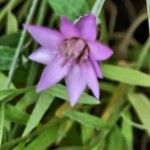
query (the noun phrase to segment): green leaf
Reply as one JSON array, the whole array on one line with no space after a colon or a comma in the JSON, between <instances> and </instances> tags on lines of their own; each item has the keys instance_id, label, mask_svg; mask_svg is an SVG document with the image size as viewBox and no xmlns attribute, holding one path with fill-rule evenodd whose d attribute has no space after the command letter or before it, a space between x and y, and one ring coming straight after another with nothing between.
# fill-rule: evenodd
<instances>
[{"instance_id":1,"label":"green leaf","mask_svg":"<svg viewBox=\"0 0 150 150\"><path fill-rule=\"evenodd\" d=\"M81 126L82 140L83 144L87 143L87 140L88 142L91 138L94 130L90 128L83 125L81 125Z\"/></svg>"},{"instance_id":2,"label":"green leaf","mask_svg":"<svg viewBox=\"0 0 150 150\"><path fill-rule=\"evenodd\" d=\"M137 70L125 67L118 66L112 65L104 64L103 63L102 68L104 75L105 78L110 79L116 81L122 82L124 83L133 85L138 86L150 87L150 75L143 73Z\"/></svg>"},{"instance_id":3,"label":"green leaf","mask_svg":"<svg viewBox=\"0 0 150 150\"><path fill-rule=\"evenodd\" d=\"M6 46L13 47L13 48L17 47L17 46L21 33L17 32L19 33L14 33L7 35L1 36L0 39L0 45L2 46Z\"/></svg>"},{"instance_id":4,"label":"green leaf","mask_svg":"<svg viewBox=\"0 0 150 150\"><path fill-rule=\"evenodd\" d=\"M51 6L55 12L57 14L55 15L62 16L66 16L73 20L80 16L85 14L88 10L88 6L86 0L63 0L63 3L62 0L48 0L48 2Z\"/></svg>"},{"instance_id":5,"label":"green leaf","mask_svg":"<svg viewBox=\"0 0 150 150\"><path fill-rule=\"evenodd\" d=\"M1 71L0 74L0 90L4 89L5 88L6 80L7 82L7 77L5 75L5 73L4 75ZM14 88L14 86L15 85L11 84L10 88Z\"/></svg>"},{"instance_id":6,"label":"green leaf","mask_svg":"<svg viewBox=\"0 0 150 150\"><path fill-rule=\"evenodd\" d=\"M145 95L141 94L134 93L130 93L129 95L128 93L128 98L133 106L137 113L137 114L142 122L144 126L147 130L147 131L150 135L150 119L149 115L150 109L150 101Z\"/></svg>"},{"instance_id":7,"label":"green leaf","mask_svg":"<svg viewBox=\"0 0 150 150\"><path fill-rule=\"evenodd\" d=\"M18 91L19 90L12 89L9 89L5 90L0 90L0 101L1 101L11 96L12 97L14 97L14 95L17 95Z\"/></svg>"},{"instance_id":8,"label":"green leaf","mask_svg":"<svg viewBox=\"0 0 150 150\"><path fill-rule=\"evenodd\" d=\"M43 116L53 101L54 97L46 91L44 91L39 98L30 117L27 124L25 129L23 133L23 136L26 136L33 128L37 126Z\"/></svg>"},{"instance_id":9,"label":"green leaf","mask_svg":"<svg viewBox=\"0 0 150 150\"><path fill-rule=\"evenodd\" d=\"M21 110L26 110L26 108L36 102L39 96L38 92L37 94L35 90L36 89L32 89L28 91L27 91L23 97L17 102L16 107Z\"/></svg>"},{"instance_id":10,"label":"green leaf","mask_svg":"<svg viewBox=\"0 0 150 150\"><path fill-rule=\"evenodd\" d=\"M9 70L11 64L15 53L15 49L8 47L4 46L0 46L0 70Z\"/></svg>"},{"instance_id":11,"label":"green leaf","mask_svg":"<svg viewBox=\"0 0 150 150\"><path fill-rule=\"evenodd\" d=\"M26 112L22 111L15 107L11 105L6 105L5 111L6 115L7 118L12 121L18 124L22 124L25 125L27 123L29 116Z\"/></svg>"},{"instance_id":12,"label":"green leaf","mask_svg":"<svg viewBox=\"0 0 150 150\"><path fill-rule=\"evenodd\" d=\"M9 101L13 99L15 97L26 92L27 91L32 89L30 88L26 88L22 89L12 89L0 90L0 101L6 100Z\"/></svg>"},{"instance_id":13,"label":"green leaf","mask_svg":"<svg viewBox=\"0 0 150 150\"><path fill-rule=\"evenodd\" d=\"M150 32L150 1L148 0L146 0L147 7L148 17L148 21L149 25L148 23L149 30L149 34Z\"/></svg>"},{"instance_id":14,"label":"green leaf","mask_svg":"<svg viewBox=\"0 0 150 150\"><path fill-rule=\"evenodd\" d=\"M127 146L123 135L121 131L118 127L115 127L112 131L110 135L109 136L108 141L106 146L107 146L106 150L114 150L115 147L115 150L127 150Z\"/></svg>"},{"instance_id":15,"label":"green leaf","mask_svg":"<svg viewBox=\"0 0 150 150\"><path fill-rule=\"evenodd\" d=\"M14 146L13 150L24 150L25 144L26 143L21 142L23 143L19 143L15 148Z\"/></svg>"},{"instance_id":16,"label":"green leaf","mask_svg":"<svg viewBox=\"0 0 150 150\"><path fill-rule=\"evenodd\" d=\"M123 116L122 125L122 132L125 138L127 145L128 148L126 149L131 150L133 149L133 129L132 125L127 122ZM129 112L125 112L124 114L130 121L132 119L130 113Z\"/></svg>"},{"instance_id":17,"label":"green leaf","mask_svg":"<svg viewBox=\"0 0 150 150\"><path fill-rule=\"evenodd\" d=\"M62 147L55 149L58 150L85 150L85 148L81 146L65 146L67 147L60 146ZM92 150L93 150L93 149L92 148Z\"/></svg>"},{"instance_id":18,"label":"green leaf","mask_svg":"<svg viewBox=\"0 0 150 150\"><path fill-rule=\"evenodd\" d=\"M13 33L18 31L18 24L17 20L15 16L12 12L9 12L8 14L7 27L7 34Z\"/></svg>"},{"instance_id":19,"label":"green leaf","mask_svg":"<svg viewBox=\"0 0 150 150\"><path fill-rule=\"evenodd\" d=\"M108 125L103 121L99 118L95 116L91 115L87 113L77 111L73 110L70 110L66 111L64 115L75 121L76 121L81 124L91 128L96 128L101 129L108 128Z\"/></svg>"},{"instance_id":20,"label":"green leaf","mask_svg":"<svg viewBox=\"0 0 150 150\"><path fill-rule=\"evenodd\" d=\"M0 148L1 146L3 135L4 121L4 104L2 103L0 103Z\"/></svg>"},{"instance_id":21,"label":"green leaf","mask_svg":"<svg viewBox=\"0 0 150 150\"><path fill-rule=\"evenodd\" d=\"M52 94L52 95L62 99L68 101L67 90L66 92L66 87L60 84L58 84L53 87L49 89L49 93ZM99 101L95 98L85 93L83 93L80 98L79 101L79 103L86 104L93 104L91 105L95 104L99 104L101 102Z\"/></svg>"},{"instance_id":22,"label":"green leaf","mask_svg":"<svg viewBox=\"0 0 150 150\"><path fill-rule=\"evenodd\" d=\"M58 130L58 125L54 124L55 125L49 125L44 131L43 130L41 134L38 134L40 135L36 138L28 145L27 146L25 149L26 150L44 150L48 148L51 144L53 144L57 138L58 136L58 132L59 128Z\"/></svg>"}]
</instances>

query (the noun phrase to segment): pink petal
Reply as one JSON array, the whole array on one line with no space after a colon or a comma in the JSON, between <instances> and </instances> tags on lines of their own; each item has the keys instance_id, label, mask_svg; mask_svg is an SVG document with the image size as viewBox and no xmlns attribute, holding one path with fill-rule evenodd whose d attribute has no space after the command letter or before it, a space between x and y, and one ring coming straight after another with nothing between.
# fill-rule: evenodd
<instances>
[{"instance_id":1,"label":"pink petal","mask_svg":"<svg viewBox=\"0 0 150 150\"><path fill-rule=\"evenodd\" d=\"M94 41L96 39L97 33L96 17L94 15L90 14L89 15L82 17L76 24L76 26L80 32L80 33L82 37L83 38L89 41Z\"/></svg>"},{"instance_id":2,"label":"pink petal","mask_svg":"<svg viewBox=\"0 0 150 150\"><path fill-rule=\"evenodd\" d=\"M46 64L50 63L50 62L53 58L54 57L54 53L51 51L45 48L42 48L42 47L38 49L33 52L29 57L29 59L30 59L34 61L42 64Z\"/></svg>"},{"instance_id":3,"label":"pink petal","mask_svg":"<svg viewBox=\"0 0 150 150\"><path fill-rule=\"evenodd\" d=\"M79 33L77 28L76 28L74 24L65 17L61 17L60 28L60 32L61 30L62 36L63 34L65 38L79 37Z\"/></svg>"},{"instance_id":4,"label":"pink petal","mask_svg":"<svg viewBox=\"0 0 150 150\"><path fill-rule=\"evenodd\" d=\"M93 42L95 41L91 42L88 42L89 48L90 48L90 52L92 56L95 60L102 61L108 59L113 53L113 51L107 46L101 43L97 42Z\"/></svg>"},{"instance_id":5,"label":"pink petal","mask_svg":"<svg viewBox=\"0 0 150 150\"><path fill-rule=\"evenodd\" d=\"M91 64L92 64L94 69L97 76L97 77L102 79L103 77L103 75L99 64L98 63L98 62L91 58Z\"/></svg>"},{"instance_id":6,"label":"pink petal","mask_svg":"<svg viewBox=\"0 0 150 150\"><path fill-rule=\"evenodd\" d=\"M91 89L96 98L99 99L99 82L98 82L96 74L92 65L90 62L91 61L88 61L83 64L82 65L82 71L85 81L90 89Z\"/></svg>"},{"instance_id":7,"label":"pink petal","mask_svg":"<svg viewBox=\"0 0 150 150\"><path fill-rule=\"evenodd\" d=\"M82 75L81 68L77 65L73 67L71 71L67 76L66 79L65 79L68 91L69 99L71 106L74 106L78 100L80 96L84 90L86 86L86 85L83 78L85 78Z\"/></svg>"},{"instance_id":8,"label":"pink petal","mask_svg":"<svg viewBox=\"0 0 150 150\"><path fill-rule=\"evenodd\" d=\"M58 48L59 44L61 43L63 38L61 34L58 31L54 30L44 27L32 25L26 25L24 26L32 36L38 43L44 47L49 48L59 49Z\"/></svg>"},{"instance_id":9,"label":"pink petal","mask_svg":"<svg viewBox=\"0 0 150 150\"><path fill-rule=\"evenodd\" d=\"M52 86L58 82L67 75L68 72L70 67L69 68L69 64L63 65L64 60L62 58L58 57L56 58L54 58L51 62L51 63L46 66L43 72L40 80L37 86L37 91L39 92L48 88Z\"/></svg>"}]
</instances>

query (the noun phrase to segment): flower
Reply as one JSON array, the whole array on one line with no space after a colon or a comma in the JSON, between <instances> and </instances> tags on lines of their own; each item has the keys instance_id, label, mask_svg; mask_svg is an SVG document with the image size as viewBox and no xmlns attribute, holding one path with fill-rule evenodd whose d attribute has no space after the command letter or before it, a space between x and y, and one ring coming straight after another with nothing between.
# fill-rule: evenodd
<instances>
[{"instance_id":1,"label":"flower","mask_svg":"<svg viewBox=\"0 0 150 150\"><path fill-rule=\"evenodd\" d=\"M61 17L60 26L60 31L55 30L44 27L32 25L25 25L25 27L32 36L41 46L29 56L29 60L30 59L34 61L45 65L45 68L43 72L39 82L37 85L37 92L42 91L52 86L64 78L67 88L69 99L71 106L74 106L78 100L80 96L87 86L89 87L96 98L99 99L99 83L97 78L102 78L102 73L98 63L98 61L102 61L109 58L113 53L111 49L107 46L101 43L96 40L97 32L97 27L95 15L89 14L84 16L74 23L70 22L66 17Z\"/></svg>"}]
</instances>

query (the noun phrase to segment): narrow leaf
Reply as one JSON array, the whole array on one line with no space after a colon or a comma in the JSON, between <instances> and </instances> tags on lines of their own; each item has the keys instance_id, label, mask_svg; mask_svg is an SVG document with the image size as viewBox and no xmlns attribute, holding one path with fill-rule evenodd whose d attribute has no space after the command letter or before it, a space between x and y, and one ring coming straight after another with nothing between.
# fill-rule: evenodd
<instances>
[{"instance_id":1,"label":"narrow leaf","mask_svg":"<svg viewBox=\"0 0 150 150\"><path fill-rule=\"evenodd\" d=\"M122 82L124 83L133 85L138 86L150 87L150 75L149 75L145 73L143 73L137 70L125 67L118 66L105 64L101 66L103 67L102 68L104 75L105 78L110 79L116 81Z\"/></svg>"},{"instance_id":2,"label":"narrow leaf","mask_svg":"<svg viewBox=\"0 0 150 150\"><path fill-rule=\"evenodd\" d=\"M17 19L13 13L11 12L9 12L8 15L7 28L7 32L8 34L13 33L18 31L18 24Z\"/></svg>"},{"instance_id":3,"label":"narrow leaf","mask_svg":"<svg viewBox=\"0 0 150 150\"><path fill-rule=\"evenodd\" d=\"M17 102L16 107L21 110L26 110L26 108L36 102L39 96L40 95L36 93L35 89L30 89L32 90L27 91L23 97Z\"/></svg>"},{"instance_id":4,"label":"narrow leaf","mask_svg":"<svg viewBox=\"0 0 150 150\"><path fill-rule=\"evenodd\" d=\"M39 135L39 136L32 141L25 149L26 150L44 150L48 148L52 143L53 145L53 143L56 139L58 136L58 125L54 125L56 124L52 125L48 125L50 126L48 127L40 134Z\"/></svg>"},{"instance_id":5,"label":"narrow leaf","mask_svg":"<svg viewBox=\"0 0 150 150\"><path fill-rule=\"evenodd\" d=\"M66 116L73 120L78 122L79 123L88 127L101 129L108 128L108 125L103 121L99 118L95 116L91 115L87 113L77 111L71 110L65 112L65 116Z\"/></svg>"},{"instance_id":6,"label":"narrow leaf","mask_svg":"<svg viewBox=\"0 0 150 150\"><path fill-rule=\"evenodd\" d=\"M57 85L49 89L50 94L52 94L52 95L62 99L68 101L68 99L67 92L65 86L61 85L62 84L57 84ZM93 104L91 105L95 104L99 104L100 102L100 101L93 97L85 93L83 93L80 98L79 101L79 103L86 104Z\"/></svg>"},{"instance_id":7,"label":"narrow leaf","mask_svg":"<svg viewBox=\"0 0 150 150\"><path fill-rule=\"evenodd\" d=\"M26 112L22 111L15 107L11 105L7 105L5 109L6 117L8 119L18 124L22 124L25 125L27 123L29 116Z\"/></svg>"},{"instance_id":8,"label":"narrow leaf","mask_svg":"<svg viewBox=\"0 0 150 150\"><path fill-rule=\"evenodd\" d=\"M0 73L0 90L3 90L5 86L7 79L7 77L5 76L6 75L1 72ZM10 88L14 88L14 86L15 85L11 84Z\"/></svg>"},{"instance_id":9,"label":"narrow leaf","mask_svg":"<svg viewBox=\"0 0 150 150\"><path fill-rule=\"evenodd\" d=\"M0 37L0 45L3 46L7 46L11 47L16 48L20 37L21 33L17 32L19 33L13 33L8 35L4 35Z\"/></svg>"},{"instance_id":10,"label":"narrow leaf","mask_svg":"<svg viewBox=\"0 0 150 150\"><path fill-rule=\"evenodd\" d=\"M112 131L109 137L108 142L106 146L107 146L106 150L114 150L115 147L115 150L127 150L127 146L125 140L125 139L121 131L118 127L115 127Z\"/></svg>"},{"instance_id":11,"label":"narrow leaf","mask_svg":"<svg viewBox=\"0 0 150 150\"><path fill-rule=\"evenodd\" d=\"M150 102L149 100L145 95L141 94L134 93L130 93L129 95L128 93L128 98L133 106L137 113L137 114L142 122L144 126L147 130L147 131L150 135L150 119L149 115L150 109Z\"/></svg>"},{"instance_id":12,"label":"narrow leaf","mask_svg":"<svg viewBox=\"0 0 150 150\"><path fill-rule=\"evenodd\" d=\"M126 149L131 150L133 149L133 129L132 125L128 123L125 119L126 118L123 118L122 123L122 132L125 138L127 145L128 148ZM125 115L130 121L132 119L130 113L129 112L125 112L124 116Z\"/></svg>"},{"instance_id":13,"label":"narrow leaf","mask_svg":"<svg viewBox=\"0 0 150 150\"><path fill-rule=\"evenodd\" d=\"M150 0L146 0L147 8L148 16L148 20L149 26L148 24L149 30L149 34L150 32Z\"/></svg>"},{"instance_id":14,"label":"narrow leaf","mask_svg":"<svg viewBox=\"0 0 150 150\"><path fill-rule=\"evenodd\" d=\"M4 121L4 104L2 103L0 103L0 148L1 146L3 135Z\"/></svg>"},{"instance_id":15,"label":"narrow leaf","mask_svg":"<svg viewBox=\"0 0 150 150\"><path fill-rule=\"evenodd\" d=\"M37 102L31 115L29 119L25 129L23 133L23 136L26 136L33 128L37 126L43 116L49 107L52 102L54 98L53 96L46 91L42 93Z\"/></svg>"}]
</instances>

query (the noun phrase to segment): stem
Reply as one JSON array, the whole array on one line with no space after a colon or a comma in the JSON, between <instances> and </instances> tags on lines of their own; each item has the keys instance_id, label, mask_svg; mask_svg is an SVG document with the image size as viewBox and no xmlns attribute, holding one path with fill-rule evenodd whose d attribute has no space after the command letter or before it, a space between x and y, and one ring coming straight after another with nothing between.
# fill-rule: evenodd
<instances>
[{"instance_id":1,"label":"stem","mask_svg":"<svg viewBox=\"0 0 150 150\"><path fill-rule=\"evenodd\" d=\"M92 9L91 13L96 16L97 23L98 21L99 23L99 19L98 19L100 14L102 10L102 8L104 4L105 0L96 0L96 1Z\"/></svg>"},{"instance_id":2,"label":"stem","mask_svg":"<svg viewBox=\"0 0 150 150\"><path fill-rule=\"evenodd\" d=\"M6 88L9 88L14 74L16 67L16 66L18 59L19 55L21 51L22 46L25 39L26 33L26 29L24 28L21 35L18 46L17 47L16 52L11 65L9 72L8 79L6 83ZM39 0L34 0L32 4L30 9L29 14L27 17L25 24L28 24L31 20L33 16L35 9Z\"/></svg>"}]
</instances>

